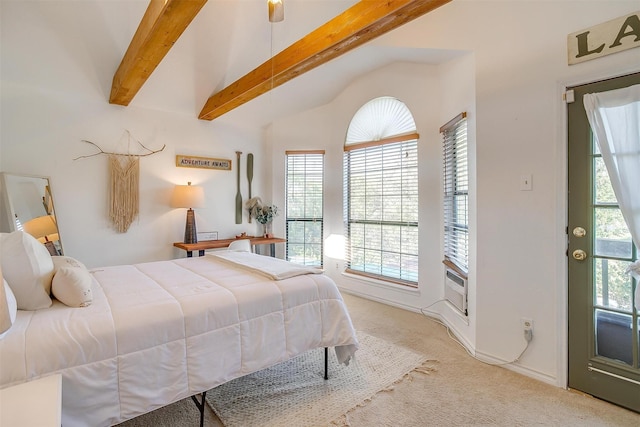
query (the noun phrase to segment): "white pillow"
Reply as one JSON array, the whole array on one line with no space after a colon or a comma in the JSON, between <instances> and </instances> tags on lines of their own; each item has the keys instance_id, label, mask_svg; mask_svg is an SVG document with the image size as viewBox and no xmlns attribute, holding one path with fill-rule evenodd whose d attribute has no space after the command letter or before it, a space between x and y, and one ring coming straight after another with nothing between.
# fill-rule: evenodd
<instances>
[{"instance_id":1,"label":"white pillow","mask_svg":"<svg viewBox=\"0 0 640 427\"><path fill-rule=\"evenodd\" d=\"M93 299L91 287L92 283L92 277L84 265L74 258L65 256L52 257L55 268L55 273L52 282L52 292L54 297L66 305L72 307L85 307L90 305Z\"/></svg>"},{"instance_id":2,"label":"white pillow","mask_svg":"<svg viewBox=\"0 0 640 427\"><path fill-rule=\"evenodd\" d=\"M0 340L6 335L8 331L15 321L17 313L17 303L15 297L8 284L3 278L4 301L0 301L0 323L5 322L7 317L9 318L8 326L5 324L2 325L2 329L6 328L0 335Z\"/></svg>"},{"instance_id":3,"label":"white pillow","mask_svg":"<svg viewBox=\"0 0 640 427\"><path fill-rule=\"evenodd\" d=\"M21 310L34 310L51 307L52 302L50 297L51 283L54 270L52 258L45 246L28 233L20 231L9 233L0 233L0 259L3 275L12 290L17 302L17 308Z\"/></svg>"}]
</instances>

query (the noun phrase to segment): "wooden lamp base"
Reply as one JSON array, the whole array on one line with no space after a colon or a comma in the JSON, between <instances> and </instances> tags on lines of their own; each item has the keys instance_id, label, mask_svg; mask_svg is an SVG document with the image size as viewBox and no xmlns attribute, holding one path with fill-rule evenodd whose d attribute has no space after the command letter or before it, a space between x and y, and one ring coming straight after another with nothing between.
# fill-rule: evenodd
<instances>
[{"instance_id":1,"label":"wooden lamp base","mask_svg":"<svg viewBox=\"0 0 640 427\"><path fill-rule=\"evenodd\" d=\"M197 235L196 228L195 215L193 209L189 208L187 212L185 231L184 239L184 243L190 244L191 243L197 243Z\"/></svg>"}]
</instances>

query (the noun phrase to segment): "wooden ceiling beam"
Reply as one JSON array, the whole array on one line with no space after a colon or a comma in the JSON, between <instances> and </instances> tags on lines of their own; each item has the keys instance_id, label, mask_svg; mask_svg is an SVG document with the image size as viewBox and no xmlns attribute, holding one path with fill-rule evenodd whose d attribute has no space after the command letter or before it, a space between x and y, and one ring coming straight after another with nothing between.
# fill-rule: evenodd
<instances>
[{"instance_id":1,"label":"wooden ceiling beam","mask_svg":"<svg viewBox=\"0 0 640 427\"><path fill-rule=\"evenodd\" d=\"M151 0L134 36L114 76L109 100L110 104L128 105L173 45L205 4L208 0Z\"/></svg>"},{"instance_id":2,"label":"wooden ceiling beam","mask_svg":"<svg viewBox=\"0 0 640 427\"><path fill-rule=\"evenodd\" d=\"M313 69L367 42L427 13L451 1L452 0L362 0L347 10L321 26L208 99L199 115L199 119L212 120L308 71Z\"/></svg>"}]
</instances>

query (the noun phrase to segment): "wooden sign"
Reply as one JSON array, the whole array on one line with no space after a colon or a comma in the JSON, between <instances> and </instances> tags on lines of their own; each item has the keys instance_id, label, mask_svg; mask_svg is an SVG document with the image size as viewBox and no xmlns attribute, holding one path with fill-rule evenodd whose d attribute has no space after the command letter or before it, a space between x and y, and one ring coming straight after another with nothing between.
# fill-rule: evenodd
<instances>
[{"instance_id":1,"label":"wooden sign","mask_svg":"<svg viewBox=\"0 0 640 427\"><path fill-rule=\"evenodd\" d=\"M568 45L568 64L571 65L597 58L636 47L640 47L640 11L638 11L624 16L568 35L567 43Z\"/></svg>"},{"instance_id":2,"label":"wooden sign","mask_svg":"<svg viewBox=\"0 0 640 427\"><path fill-rule=\"evenodd\" d=\"M227 159L210 158L194 156L176 155L176 167L184 167L199 168L208 169L227 170L231 170L232 161Z\"/></svg>"}]
</instances>

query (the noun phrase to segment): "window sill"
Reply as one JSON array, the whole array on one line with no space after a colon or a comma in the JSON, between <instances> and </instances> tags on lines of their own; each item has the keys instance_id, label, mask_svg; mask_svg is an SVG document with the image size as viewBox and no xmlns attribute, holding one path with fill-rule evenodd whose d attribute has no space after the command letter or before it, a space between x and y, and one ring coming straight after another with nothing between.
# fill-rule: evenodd
<instances>
[{"instance_id":1,"label":"window sill","mask_svg":"<svg viewBox=\"0 0 640 427\"><path fill-rule=\"evenodd\" d=\"M401 292L413 295L419 295L420 291L419 287L413 287L377 279L361 275L351 273L344 271L340 274L345 277L365 284L370 285L377 287L386 289L390 289Z\"/></svg>"}]
</instances>

